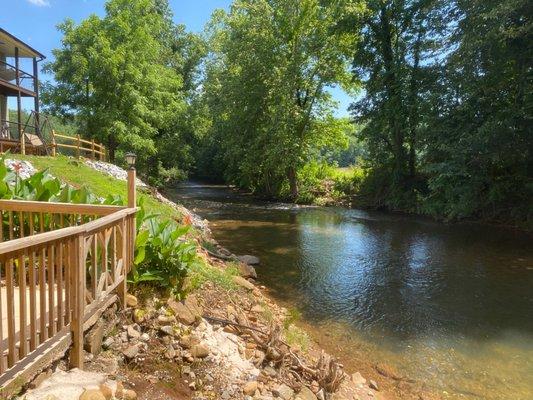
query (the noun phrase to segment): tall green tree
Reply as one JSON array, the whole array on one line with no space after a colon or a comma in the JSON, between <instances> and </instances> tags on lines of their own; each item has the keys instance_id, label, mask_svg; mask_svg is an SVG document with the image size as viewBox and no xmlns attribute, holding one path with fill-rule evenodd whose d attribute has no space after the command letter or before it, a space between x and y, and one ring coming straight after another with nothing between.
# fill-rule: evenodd
<instances>
[{"instance_id":1,"label":"tall green tree","mask_svg":"<svg viewBox=\"0 0 533 400\"><path fill-rule=\"evenodd\" d=\"M387 201L401 200L403 192L410 193L410 185L416 176L418 159L421 148L419 137L424 126L422 114L432 93L433 84L438 78L438 64L443 53L440 46L449 23L446 8L440 0L369 0L363 26L363 38L355 49L353 65L354 76L364 81L365 95L351 106L353 114L357 121L365 125L360 134L367 142L369 149L370 163L376 168L385 170L385 181L381 181L380 185L390 186L387 192ZM347 19L343 25L348 29L352 28ZM408 202L414 201L408 194Z\"/></svg>"},{"instance_id":2,"label":"tall green tree","mask_svg":"<svg viewBox=\"0 0 533 400\"><path fill-rule=\"evenodd\" d=\"M175 122L176 116L182 115L187 107L182 89L183 79L175 68L169 68L173 60L171 45L174 35L170 12L165 0L109 0L105 7L106 13L103 18L93 15L77 25L71 20L67 20L58 26L63 35L62 47L53 51L54 60L46 66L46 70L54 75L55 84L45 88L43 99L49 110L58 114L76 116L86 134L106 143L113 161L117 149L136 151L140 156L141 163L157 153L157 147L154 139L159 132L170 129Z\"/></svg>"},{"instance_id":3,"label":"tall green tree","mask_svg":"<svg viewBox=\"0 0 533 400\"><path fill-rule=\"evenodd\" d=\"M269 195L287 194L295 200L298 195L297 172L315 151L338 140L344 140L343 131L333 117L334 105L327 88L338 84L350 90L352 83L349 71L350 51L357 39L356 35L335 30L336 22L347 13L359 14L363 8L362 2L349 1L289 0L236 0L228 13L218 12L211 23L211 54L207 68L207 76L204 87L206 101L213 116L213 137L209 138L212 150L207 152L225 169L225 178L238 184Z\"/></svg>"},{"instance_id":4,"label":"tall green tree","mask_svg":"<svg viewBox=\"0 0 533 400\"><path fill-rule=\"evenodd\" d=\"M494 0L458 0L453 9L454 30L449 47L451 49L438 93L436 93L426 138L427 145L424 161L429 179L430 194L427 199L427 206L432 212L457 217L473 217L533 224L533 209L531 202L533 195L533 133L532 129L533 91L533 32L532 27L533 5L527 0L498 1Z\"/></svg>"}]
</instances>

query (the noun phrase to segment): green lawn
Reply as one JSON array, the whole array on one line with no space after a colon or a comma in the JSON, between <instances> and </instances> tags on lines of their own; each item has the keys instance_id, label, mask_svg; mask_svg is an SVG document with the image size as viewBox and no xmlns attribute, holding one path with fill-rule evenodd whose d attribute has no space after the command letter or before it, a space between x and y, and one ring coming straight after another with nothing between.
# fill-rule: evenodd
<instances>
[{"instance_id":1,"label":"green lawn","mask_svg":"<svg viewBox=\"0 0 533 400\"><path fill-rule=\"evenodd\" d=\"M121 181L88 167L83 161L79 161L75 159L60 155L56 157L30 156L24 156L16 154L7 156L10 158L26 160L31 162L36 169L41 170L48 168L51 174L65 182L77 187L86 186L95 194L101 197L105 197L110 194L115 195L120 195L125 201L127 197L127 187L125 181ZM156 213L172 219L181 217L179 212L173 208L160 202L144 189L137 189L138 200L143 199L146 209L151 213Z\"/></svg>"}]
</instances>

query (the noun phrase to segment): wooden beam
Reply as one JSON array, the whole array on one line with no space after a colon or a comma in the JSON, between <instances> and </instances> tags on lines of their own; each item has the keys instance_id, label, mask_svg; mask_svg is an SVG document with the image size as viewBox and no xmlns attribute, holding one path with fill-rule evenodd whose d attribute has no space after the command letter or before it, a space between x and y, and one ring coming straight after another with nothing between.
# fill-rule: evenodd
<instances>
[{"instance_id":1,"label":"wooden beam","mask_svg":"<svg viewBox=\"0 0 533 400\"><path fill-rule=\"evenodd\" d=\"M105 216L121 210L126 209L126 207L109 205L78 204L68 203L48 202L30 201L8 200L0 200L0 210L11 211L36 212L63 214L81 214Z\"/></svg>"}]
</instances>

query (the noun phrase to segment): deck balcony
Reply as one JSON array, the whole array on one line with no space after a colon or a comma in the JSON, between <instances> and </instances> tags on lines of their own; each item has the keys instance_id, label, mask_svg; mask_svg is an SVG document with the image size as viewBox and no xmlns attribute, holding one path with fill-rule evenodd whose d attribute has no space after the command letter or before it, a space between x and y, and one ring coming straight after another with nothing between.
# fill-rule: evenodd
<instances>
[{"instance_id":1,"label":"deck balcony","mask_svg":"<svg viewBox=\"0 0 533 400\"><path fill-rule=\"evenodd\" d=\"M17 96L20 90L21 97L37 97L37 89L36 87L37 77L16 67L15 65L6 61L0 60L0 93L6 96Z\"/></svg>"}]
</instances>

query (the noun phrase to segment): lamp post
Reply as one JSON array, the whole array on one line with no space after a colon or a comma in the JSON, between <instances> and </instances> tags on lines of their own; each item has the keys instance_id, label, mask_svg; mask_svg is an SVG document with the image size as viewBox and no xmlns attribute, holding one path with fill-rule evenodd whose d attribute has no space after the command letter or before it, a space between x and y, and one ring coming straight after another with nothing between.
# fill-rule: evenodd
<instances>
[{"instance_id":1,"label":"lamp post","mask_svg":"<svg viewBox=\"0 0 533 400\"><path fill-rule=\"evenodd\" d=\"M136 208L136 171L135 166L136 158L136 154L132 153L125 153L125 159L128 166L127 175L128 208ZM131 269L134 258L134 248L133 243L135 243L136 231L136 221L134 214L127 228L129 232L130 241L131 245L128 250L128 254L126 258L125 267L126 269L125 274L127 275ZM127 308L127 280L125 275L123 282L119 285L118 290L123 307Z\"/></svg>"},{"instance_id":2,"label":"lamp post","mask_svg":"<svg viewBox=\"0 0 533 400\"><path fill-rule=\"evenodd\" d=\"M132 153L126 153L125 158L128 165L127 177L128 189L128 208L132 208L136 207L136 171L135 166L136 158L136 154Z\"/></svg>"}]
</instances>

